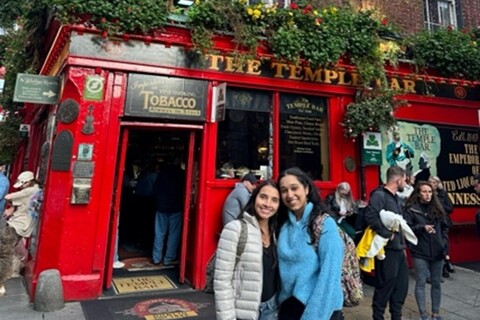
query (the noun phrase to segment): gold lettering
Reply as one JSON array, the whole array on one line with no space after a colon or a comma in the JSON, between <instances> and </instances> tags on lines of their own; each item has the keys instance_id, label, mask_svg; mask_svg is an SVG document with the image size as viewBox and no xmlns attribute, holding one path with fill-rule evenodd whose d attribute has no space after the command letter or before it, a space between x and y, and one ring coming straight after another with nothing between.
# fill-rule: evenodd
<instances>
[{"instance_id":1,"label":"gold lettering","mask_svg":"<svg viewBox=\"0 0 480 320\"><path fill-rule=\"evenodd\" d=\"M304 68L305 75L304 79L308 81L315 82L322 82L321 75L322 69L320 68L316 68L313 73L312 70L310 67L305 67L307 68Z\"/></svg>"},{"instance_id":2,"label":"gold lettering","mask_svg":"<svg viewBox=\"0 0 480 320\"><path fill-rule=\"evenodd\" d=\"M399 80L395 78L391 78L390 81L390 89L395 90L399 90L401 89L400 85L398 81Z\"/></svg>"},{"instance_id":3,"label":"gold lettering","mask_svg":"<svg viewBox=\"0 0 480 320\"><path fill-rule=\"evenodd\" d=\"M350 85L352 81L346 82L345 81L345 74L347 74L343 71L340 71L338 72L339 78L338 84L341 85Z\"/></svg>"},{"instance_id":4,"label":"gold lettering","mask_svg":"<svg viewBox=\"0 0 480 320\"><path fill-rule=\"evenodd\" d=\"M225 71L230 72L235 72L242 73L244 72L243 67L243 65L240 65L236 63L233 57L227 57L229 56L225 57L226 63Z\"/></svg>"},{"instance_id":5,"label":"gold lettering","mask_svg":"<svg viewBox=\"0 0 480 320\"><path fill-rule=\"evenodd\" d=\"M219 55L215 55L211 54L213 55L209 55L210 60L210 64L209 69L218 71L219 70L220 70L218 63L218 62L222 62L224 61L224 57Z\"/></svg>"},{"instance_id":6,"label":"gold lettering","mask_svg":"<svg viewBox=\"0 0 480 320\"><path fill-rule=\"evenodd\" d=\"M275 71L274 76L276 78L283 78L283 71L287 66L286 64L274 62L271 66Z\"/></svg>"},{"instance_id":7,"label":"gold lettering","mask_svg":"<svg viewBox=\"0 0 480 320\"><path fill-rule=\"evenodd\" d=\"M351 82L352 86L357 86L361 84L361 82L359 78L359 74L355 73L352 73L351 75L352 79Z\"/></svg>"},{"instance_id":8,"label":"gold lettering","mask_svg":"<svg viewBox=\"0 0 480 320\"><path fill-rule=\"evenodd\" d=\"M325 83L332 83L331 79L332 80L337 79L338 77L338 73L336 71L330 70L325 70Z\"/></svg>"},{"instance_id":9,"label":"gold lettering","mask_svg":"<svg viewBox=\"0 0 480 320\"><path fill-rule=\"evenodd\" d=\"M412 80L405 80L404 78L403 82L404 90L406 93L416 93L415 88L415 82Z\"/></svg>"},{"instance_id":10,"label":"gold lettering","mask_svg":"<svg viewBox=\"0 0 480 320\"><path fill-rule=\"evenodd\" d=\"M302 68L301 66L297 66L293 65L289 64L291 65L288 65L290 72L289 79L300 80L302 80L301 74Z\"/></svg>"},{"instance_id":11,"label":"gold lettering","mask_svg":"<svg viewBox=\"0 0 480 320\"><path fill-rule=\"evenodd\" d=\"M247 74L249 74L260 75L261 71L259 69L261 65L261 61L257 60L248 60L247 67Z\"/></svg>"}]
</instances>

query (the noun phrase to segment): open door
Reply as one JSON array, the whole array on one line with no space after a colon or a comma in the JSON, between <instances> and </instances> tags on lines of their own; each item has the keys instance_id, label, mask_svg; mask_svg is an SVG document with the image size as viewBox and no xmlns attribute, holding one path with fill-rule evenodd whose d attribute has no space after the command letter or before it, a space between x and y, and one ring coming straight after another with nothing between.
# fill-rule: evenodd
<instances>
[{"instance_id":1,"label":"open door","mask_svg":"<svg viewBox=\"0 0 480 320\"><path fill-rule=\"evenodd\" d=\"M122 186L124 171L126 155L129 137L129 129L123 128L121 135L121 139L118 162L116 170L116 178L113 199L113 203L110 222L109 243L105 278L104 283L104 288L110 288L112 282L114 257L117 251L118 240L118 229L120 206L122 194Z\"/></svg>"},{"instance_id":2,"label":"open door","mask_svg":"<svg viewBox=\"0 0 480 320\"><path fill-rule=\"evenodd\" d=\"M186 175L184 210L182 229L180 260L179 281L180 283L184 283L185 279L186 264L188 245L188 234L191 210L194 210L194 201L196 193L191 191L195 189L197 176L196 171L196 163L198 163L195 159L195 132L190 130L189 138L187 160L185 165Z\"/></svg>"}]
</instances>

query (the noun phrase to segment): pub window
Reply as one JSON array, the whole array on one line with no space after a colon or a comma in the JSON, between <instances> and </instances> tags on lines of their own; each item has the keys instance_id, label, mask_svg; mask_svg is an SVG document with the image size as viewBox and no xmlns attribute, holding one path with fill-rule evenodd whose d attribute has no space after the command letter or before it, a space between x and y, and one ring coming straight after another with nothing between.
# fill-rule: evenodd
<instances>
[{"instance_id":1,"label":"pub window","mask_svg":"<svg viewBox=\"0 0 480 320\"><path fill-rule=\"evenodd\" d=\"M272 92L235 88L228 87L226 97L226 109L225 120L218 123L216 169L217 167L217 178L240 178L245 172L249 170L255 173L258 177L263 179L271 177L272 141L271 137L272 127L271 123L272 97Z\"/></svg>"},{"instance_id":2,"label":"pub window","mask_svg":"<svg viewBox=\"0 0 480 320\"><path fill-rule=\"evenodd\" d=\"M327 119L327 103L325 98L314 96L310 96L294 94L280 94L280 172L291 167L298 167L310 175L313 180L328 180L330 175L329 170L329 149Z\"/></svg>"},{"instance_id":3,"label":"pub window","mask_svg":"<svg viewBox=\"0 0 480 320\"><path fill-rule=\"evenodd\" d=\"M455 28L457 27L456 6L455 0L425 0L425 24L426 28L430 31L435 31L436 29L443 28L450 26Z\"/></svg>"}]
</instances>

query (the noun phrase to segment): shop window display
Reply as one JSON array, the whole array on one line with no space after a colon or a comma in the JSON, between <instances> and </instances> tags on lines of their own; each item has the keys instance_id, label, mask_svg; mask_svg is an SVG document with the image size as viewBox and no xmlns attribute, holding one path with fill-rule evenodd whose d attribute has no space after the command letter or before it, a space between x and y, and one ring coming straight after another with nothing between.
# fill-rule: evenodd
<instances>
[{"instance_id":1,"label":"shop window display","mask_svg":"<svg viewBox=\"0 0 480 320\"><path fill-rule=\"evenodd\" d=\"M242 175L250 170L259 178L265 179L271 176L272 142L271 136L272 126L271 114L272 108L272 92L247 89L233 88L229 87L227 91L225 120L218 123L217 150L217 178L225 179L232 178L241 178Z\"/></svg>"}]
</instances>

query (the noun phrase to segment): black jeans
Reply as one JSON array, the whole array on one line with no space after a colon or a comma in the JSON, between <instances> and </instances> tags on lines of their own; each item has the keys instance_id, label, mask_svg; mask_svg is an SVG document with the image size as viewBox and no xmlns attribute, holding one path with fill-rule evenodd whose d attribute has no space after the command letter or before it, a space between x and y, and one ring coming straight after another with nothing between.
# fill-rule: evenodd
<instances>
[{"instance_id":1,"label":"black jeans","mask_svg":"<svg viewBox=\"0 0 480 320\"><path fill-rule=\"evenodd\" d=\"M408 293L408 267L404 251L390 250L386 250L385 253L386 258L383 260L379 260L375 259L375 273L376 283L375 290L372 302L373 316L373 320L383 320L386 307L389 302L390 308L391 320L401 320L402 308Z\"/></svg>"},{"instance_id":2,"label":"black jeans","mask_svg":"<svg viewBox=\"0 0 480 320\"><path fill-rule=\"evenodd\" d=\"M301 318L304 311L305 307L299 300L294 297L291 297L283 302L280 306L279 313L279 320L297 320ZM330 320L344 320L343 314L341 310L337 310L331 316Z\"/></svg>"}]
</instances>

